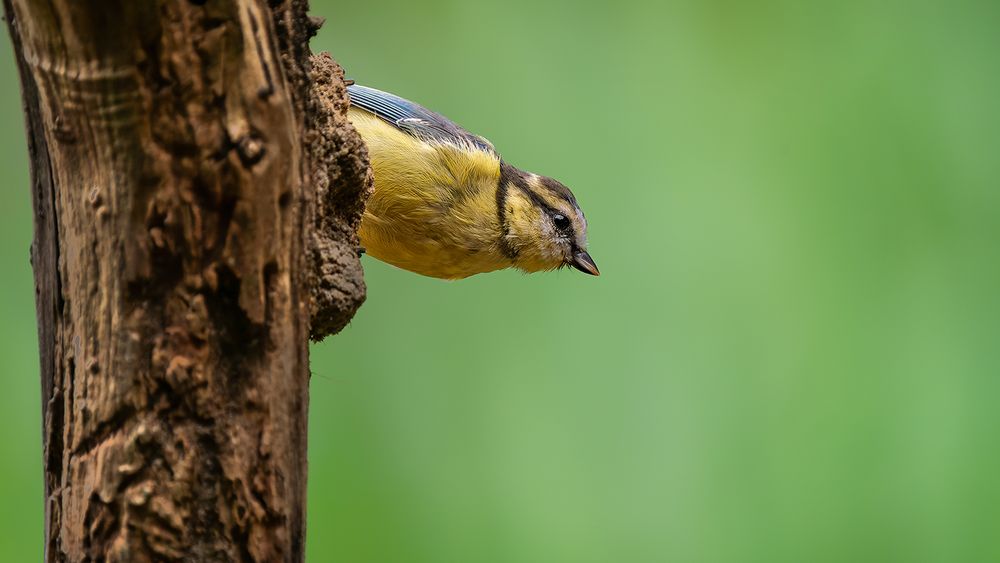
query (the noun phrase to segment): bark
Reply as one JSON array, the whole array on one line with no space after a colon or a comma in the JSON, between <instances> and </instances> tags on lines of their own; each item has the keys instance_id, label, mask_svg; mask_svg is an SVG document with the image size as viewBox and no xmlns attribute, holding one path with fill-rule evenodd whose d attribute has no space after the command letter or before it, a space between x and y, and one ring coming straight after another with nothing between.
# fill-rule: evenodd
<instances>
[{"instance_id":1,"label":"bark","mask_svg":"<svg viewBox=\"0 0 1000 563\"><path fill-rule=\"evenodd\" d=\"M302 561L304 544L309 335L319 339L341 328L365 298L355 232L371 181L363 145L346 120L341 70L328 56L309 61L308 39L318 25L307 17L305 1L215 0L3 0L21 76L31 166L35 232L33 247L43 399L47 561Z\"/></svg>"}]
</instances>

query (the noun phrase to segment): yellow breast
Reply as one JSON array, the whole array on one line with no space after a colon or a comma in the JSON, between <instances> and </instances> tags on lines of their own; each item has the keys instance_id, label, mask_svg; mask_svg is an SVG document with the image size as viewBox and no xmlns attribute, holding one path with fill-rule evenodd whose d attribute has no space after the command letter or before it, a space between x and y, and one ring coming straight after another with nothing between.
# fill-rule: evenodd
<instances>
[{"instance_id":1,"label":"yellow breast","mask_svg":"<svg viewBox=\"0 0 1000 563\"><path fill-rule=\"evenodd\" d=\"M499 246L500 227L497 216L496 191L500 175L500 158L484 151L441 143L424 142L395 128L367 111L351 107L349 117L367 145L375 180L374 193L368 201L359 231L361 242L367 253L392 265L428 276L450 279L460 278L511 266Z\"/></svg>"}]
</instances>

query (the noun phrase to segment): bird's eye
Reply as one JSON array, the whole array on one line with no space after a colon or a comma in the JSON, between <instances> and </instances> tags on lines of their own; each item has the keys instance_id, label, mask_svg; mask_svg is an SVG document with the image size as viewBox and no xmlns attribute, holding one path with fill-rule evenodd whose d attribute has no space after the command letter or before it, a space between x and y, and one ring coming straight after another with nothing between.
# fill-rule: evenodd
<instances>
[{"instance_id":1,"label":"bird's eye","mask_svg":"<svg viewBox=\"0 0 1000 563\"><path fill-rule=\"evenodd\" d=\"M558 229L563 231L567 230L570 226L570 222L568 218L561 214L554 214L552 217L553 222Z\"/></svg>"}]
</instances>

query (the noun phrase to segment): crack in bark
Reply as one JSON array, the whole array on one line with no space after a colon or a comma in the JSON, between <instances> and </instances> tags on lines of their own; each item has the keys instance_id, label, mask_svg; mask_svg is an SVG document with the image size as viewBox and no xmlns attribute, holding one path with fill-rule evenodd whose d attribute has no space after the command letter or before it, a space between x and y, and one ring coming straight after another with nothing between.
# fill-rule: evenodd
<instances>
[{"instance_id":1,"label":"crack in bark","mask_svg":"<svg viewBox=\"0 0 1000 563\"><path fill-rule=\"evenodd\" d=\"M72 449L69 455L73 457L83 457L89 455L104 444L115 435L125 433L128 424L135 417L138 412L134 405L124 404L107 419L99 421L95 427L86 435L82 437Z\"/></svg>"}]
</instances>

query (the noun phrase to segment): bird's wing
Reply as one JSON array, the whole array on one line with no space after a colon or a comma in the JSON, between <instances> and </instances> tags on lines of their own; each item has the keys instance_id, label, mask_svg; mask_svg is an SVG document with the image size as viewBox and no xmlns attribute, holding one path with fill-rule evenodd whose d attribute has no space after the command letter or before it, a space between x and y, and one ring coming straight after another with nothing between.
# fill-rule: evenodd
<instances>
[{"instance_id":1,"label":"bird's wing","mask_svg":"<svg viewBox=\"0 0 1000 563\"><path fill-rule=\"evenodd\" d=\"M415 103L386 92L356 84L347 87L351 105L369 112L405 132L419 139L426 141L447 143L453 145L478 149L499 157L495 147L486 139L467 131L450 120Z\"/></svg>"}]
</instances>

